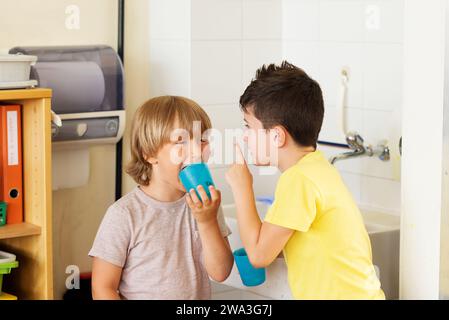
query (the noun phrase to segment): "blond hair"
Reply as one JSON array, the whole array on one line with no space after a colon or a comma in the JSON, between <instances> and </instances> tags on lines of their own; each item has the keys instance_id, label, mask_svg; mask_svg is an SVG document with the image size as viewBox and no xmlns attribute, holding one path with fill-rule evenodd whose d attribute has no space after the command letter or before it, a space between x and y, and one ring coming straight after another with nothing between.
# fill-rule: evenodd
<instances>
[{"instance_id":1,"label":"blond hair","mask_svg":"<svg viewBox=\"0 0 449 320\"><path fill-rule=\"evenodd\" d=\"M131 139L130 143L131 147L131 159L125 171L140 185L148 185L150 181L152 170L152 166L146 159L156 155L160 148L166 143L170 142L170 137L177 119L180 128L187 130L193 137L193 125L194 121L201 121L201 133L211 128L211 123L209 118L205 111L194 101L185 97L173 96L160 96L149 100L139 107L134 116L132 124Z\"/></svg>"}]
</instances>

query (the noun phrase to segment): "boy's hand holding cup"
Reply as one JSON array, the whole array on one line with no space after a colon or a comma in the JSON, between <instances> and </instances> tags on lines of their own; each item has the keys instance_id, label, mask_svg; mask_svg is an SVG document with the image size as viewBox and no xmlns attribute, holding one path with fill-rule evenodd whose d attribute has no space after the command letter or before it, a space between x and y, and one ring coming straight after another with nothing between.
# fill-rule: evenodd
<instances>
[{"instance_id":1,"label":"boy's hand holding cup","mask_svg":"<svg viewBox=\"0 0 449 320\"><path fill-rule=\"evenodd\" d=\"M217 214L221 201L221 195L220 191L216 189L213 185L210 185L208 189L210 195L210 199L208 196L205 189L201 184L196 188L197 192L192 188L188 193L186 197L186 201L198 223L202 223L217 222ZM198 198L197 193L199 194L200 198Z\"/></svg>"},{"instance_id":2,"label":"boy's hand holding cup","mask_svg":"<svg viewBox=\"0 0 449 320\"><path fill-rule=\"evenodd\" d=\"M217 222L217 214L221 201L221 192L215 188L208 166L202 161L200 148L194 148L193 152L184 163L185 167L179 172L179 177L187 192L186 201L198 223Z\"/></svg>"}]
</instances>

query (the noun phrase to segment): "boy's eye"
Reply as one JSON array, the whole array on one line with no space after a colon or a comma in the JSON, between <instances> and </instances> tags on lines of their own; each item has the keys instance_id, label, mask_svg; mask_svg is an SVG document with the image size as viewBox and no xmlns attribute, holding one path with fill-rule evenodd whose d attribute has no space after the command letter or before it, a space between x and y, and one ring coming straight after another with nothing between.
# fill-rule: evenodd
<instances>
[{"instance_id":1,"label":"boy's eye","mask_svg":"<svg viewBox=\"0 0 449 320\"><path fill-rule=\"evenodd\" d=\"M209 142L209 140L205 139L201 139L201 143L204 144L210 143Z\"/></svg>"},{"instance_id":2,"label":"boy's eye","mask_svg":"<svg viewBox=\"0 0 449 320\"><path fill-rule=\"evenodd\" d=\"M246 123L245 122L244 127L245 127L249 129L249 125Z\"/></svg>"}]
</instances>

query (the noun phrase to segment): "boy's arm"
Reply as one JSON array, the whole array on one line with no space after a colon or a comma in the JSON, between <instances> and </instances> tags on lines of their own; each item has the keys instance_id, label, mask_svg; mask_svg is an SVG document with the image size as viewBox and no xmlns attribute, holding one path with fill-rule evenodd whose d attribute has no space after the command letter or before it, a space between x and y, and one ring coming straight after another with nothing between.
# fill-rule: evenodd
<instances>
[{"instance_id":1,"label":"boy's arm","mask_svg":"<svg viewBox=\"0 0 449 320\"><path fill-rule=\"evenodd\" d=\"M93 257L92 276L92 295L94 300L120 300L120 297L118 293L118 289L119 283L121 278L122 268L97 257Z\"/></svg>"},{"instance_id":2,"label":"boy's arm","mask_svg":"<svg viewBox=\"0 0 449 320\"><path fill-rule=\"evenodd\" d=\"M211 195L211 199L209 199L203 187L199 185L197 189L201 197L202 201L199 200L193 188L185 198L197 222L203 249L203 258L205 267L210 277L217 282L221 282L227 279L232 269L233 263L233 257L228 239L223 237L220 230L217 218L217 214L221 201L221 196L219 191L212 186L209 189Z\"/></svg>"},{"instance_id":3,"label":"boy's arm","mask_svg":"<svg viewBox=\"0 0 449 320\"><path fill-rule=\"evenodd\" d=\"M236 184L232 189L235 201L240 236L247 253L249 259L254 267L259 268L265 267L272 263L275 258L279 255L293 233L294 230L275 225L267 222L261 222L255 204L253 189L251 183ZM239 176L248 179L246 175L251 175L245 163L241 168L237 168L244 172L239 173Z\"/></svg>"},{"instance_id":4,"label":"boy's arm","mask_svg":"<svg viewBox=\"0 0 449 320\"><path fill-rule=\"evenodd\" d=\"M226 174L226 178L232 189L236 207L240 236L249 258L254 267L264 267L269 265L280 253L295 230L264 222L262 223L257 212L252 185L252 176L245 161L240 149L236 144L236 163L232 165Z\"/></svg>"},{"instance_id":5,"label":"boy's arm","mask_svg":"<svg viewBox=\"0 0 449 320\"><path fill-rule=\"evenodd\" d=\"M205 268L212 279L218 282L222 282L227 279L232 269L233 263L233 257L227 237L223 237L217 223L209 225L199 223L198 226L201 238L203 249L203 256Z\"/></svg>"}]
</instances>

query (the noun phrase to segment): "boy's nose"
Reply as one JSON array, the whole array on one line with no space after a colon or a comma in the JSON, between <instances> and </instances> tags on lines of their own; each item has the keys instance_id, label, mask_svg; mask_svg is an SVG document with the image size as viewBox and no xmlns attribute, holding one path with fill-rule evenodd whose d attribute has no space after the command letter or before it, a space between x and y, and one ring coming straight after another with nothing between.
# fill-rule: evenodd
<instances>
[{"instance_id":1,"label":"boy's nose","mask_svg":"<svg viewBox=\"0 0 449 320\"><path fill-rule=\"evenodd\" d=\"M191 141L188 145L187 155L186 158L183 163L183 167L193 163L197 163L202 161L202 149L201 142L197 143L193 141Z\"/></svg>"}]
</instances>

